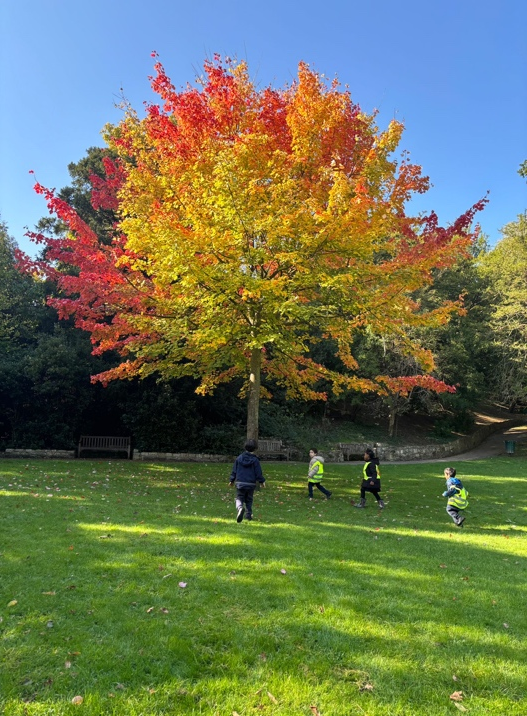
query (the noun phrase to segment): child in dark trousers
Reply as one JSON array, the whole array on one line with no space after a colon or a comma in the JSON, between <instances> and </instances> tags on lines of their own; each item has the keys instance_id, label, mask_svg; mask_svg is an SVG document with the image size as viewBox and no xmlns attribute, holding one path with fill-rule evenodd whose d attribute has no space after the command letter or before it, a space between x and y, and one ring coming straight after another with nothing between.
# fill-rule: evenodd
<instances>
[{"instance_id":1,"label":"child in dark trousers","mask_svg":"<svg viewBox=\"0 0 527 716\"><path fill-rule=\"evenodd\" d=\"M456 476L456 472L455 468L449 467L444 470L444 476L446 480L446 489L442 496L448 498L446 510L456 525L461 528L464 526L465 518L461 511L465 509L468 505L468 491L464 488L462 483Z\"/></svg>"},{"instance_id":2,"label":"child in dark trousers","mask_svg":"<svg viewBox=\"0 0 527 716\"><path fill-rule=\"evenodd\" d=\"M234 464L230 478L230 485L235 484L237 490L235 503L236 505L237 515L236 519L238 523L242 522L245 514L248 521L253 520L252 508L254 491L258 482L263 488L265 481L259 459L254 453L257 446L256 441L252 440L248 440L245 445L245 451L238 456Z\"/></svg>"},{"instance_id":3,"label":"child in dark trousers","mask_svg":"<svg viewBox=\"0 0 527 716\"><path fill-rule=\"evenodd\" d=\"M324 469L324 458L319 454L317 449L313 448L309 451L310 461L308 468L308 493L309 499L313 499L313 486L315 486L329 499L332 493L321 484L323 479Z\"/></svg>"},{"instance_id":4,"label":"child in dark trousers","mask_svg":"<svg viewBox=\"0 0 527 716\"><path fill-rule=\"evenodd\" d=\"M361 495L360 502L354 505L357 508L366 508L366 492L371 492L377 501L379 508L384 508L384 503L380 496L381 486L379 464L379 460L375 456L373 450L368 448L364 454L365 464L363 468L363 479L361 485Z\"/></svg>"}]
</instances>

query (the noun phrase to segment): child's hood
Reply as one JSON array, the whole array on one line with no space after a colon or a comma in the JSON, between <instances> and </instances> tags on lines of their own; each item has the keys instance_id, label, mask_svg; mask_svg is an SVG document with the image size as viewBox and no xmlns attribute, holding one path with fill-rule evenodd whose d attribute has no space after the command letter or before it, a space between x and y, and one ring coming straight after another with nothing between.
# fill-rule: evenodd
<instances>
[{"instance_id":1,"label":"child's hood","mask_svg":"<svg viewBox=\"0 0 527 716\"><path fill-rule=\"evenodd\" d=\"M247 451L245 451L245 452L241 454L239 460L242 465L247 466L253 464L258 461L258 459L254 454Z\"/></svg>"},{"instance_id":2,"label":"child's hood","mask_svg":"<svg viewBox=\"0 0 527 716\"><path fill-rule=\"evenodd\" d=\"M317 454L315 455L314 455L310 462L310 465L314 464L315 462L319 462L323 464L324 464L324 457L321 455Z\"/></svg>"}]
</instances>

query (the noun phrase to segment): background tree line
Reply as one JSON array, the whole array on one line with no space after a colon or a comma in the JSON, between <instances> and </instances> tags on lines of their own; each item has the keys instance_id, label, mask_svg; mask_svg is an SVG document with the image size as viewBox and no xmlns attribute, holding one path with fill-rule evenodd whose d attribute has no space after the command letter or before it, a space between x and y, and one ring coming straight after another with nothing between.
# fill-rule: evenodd
<instances>
[{"instance_id":1,"label":"background tree line","mask_svg":"<svg viewBox=\"0 0 527 716\"><path fill-rule=\"evenodd\" d=\"M21 274L16 267L16 245L3 222L0 226L0 447L73 448L80 434L132 434L136 448L146 450L231 452L237 450L244 433L245 407L237 397L240 386L235 382L219 387L214 396L197 396L196 381L190 377L159 382L152 376L144 380L116 381L105 387L90 382L90 376L117 366L118 356L92 356L90 338L68 321L59 321L55 310L46 305L45 298L54 288L33 277ZM465 310L439 328L415 329L415 337L436 356L435 377L456 386L456 392L438 395L416 387L407 395L376 396L349 391L336 397L330 393L327 403L285 400L285 391L273 385L273 401L262 404L261 435L281 437L295 444L308 440L309 428L331 418L343 436L352 425L380 416L390 434L396 432L398 415L415 412L432 417L439 437L470 428L473 408L484 399L496 400L514 411L527 407L527 243L525 213L504 227L501 241L491 249L482 237L470 256L451 269L437 271L433 285L416 295L426 309L463 295ZM91 202L92 176L104 176L102 158L109 151L91 147L83 159L69 165L71 184L59 192L102 239L115 219L110 209L94 209ZM393 341L365 330L357 335L353 349L366 379L381 374L403 376L415 373L414 360L402 354ZM327 338L321 338L313 348L315 360L328 367L341 369ZM58 236L67 229L58 219L42 218L38 229Z\"/></svg>"}]
</instances>

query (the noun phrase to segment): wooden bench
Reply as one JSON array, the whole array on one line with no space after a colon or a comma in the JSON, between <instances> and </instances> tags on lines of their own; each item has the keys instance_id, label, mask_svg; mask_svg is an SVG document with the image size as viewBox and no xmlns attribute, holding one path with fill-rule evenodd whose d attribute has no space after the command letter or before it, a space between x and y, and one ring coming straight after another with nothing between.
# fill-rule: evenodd
<instances>
[{"instance_id":1,"label":"wooden bench","mask_svg":"<svg viewBox=\"0 0 527 716\"><path fill-rule=\"evenodd\" d=\"M126 452L128 459L131 459L131 437L93 436L81 436L79 442L77 456L80 457L82 451L119 452Z\"/></svg>"},{"instance_id":2,"label":"wooden bench","mask_svg":"<svg viewBox=\"0 0 527 716\"><path fill-rule=\"evenodd\" d=\"M350 461L353 456L357 457L362 460L365 450L367 446L363 444L353 443L339 443L338 447L342 452L344 461Z\"/></svg>"},{"instance_id":3,"label":"wooden bench","mask_svg":"<svg viewBox=\"0 0 527 716\"><path fill-rule=\"evenodd\" d=\"M259 439L257 451L261 456L277 456L284 457L289 461L291 454L291 449L284 446L281 440L273 439Z\"/></svg>"}]
</instances>

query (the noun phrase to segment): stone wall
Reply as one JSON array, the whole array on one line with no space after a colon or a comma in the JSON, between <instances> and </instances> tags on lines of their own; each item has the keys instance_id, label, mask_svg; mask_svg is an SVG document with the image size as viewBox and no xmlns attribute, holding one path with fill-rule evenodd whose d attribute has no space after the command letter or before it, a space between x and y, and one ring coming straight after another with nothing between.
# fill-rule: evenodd
<instances>
[{"instance_id":1,"label":"stone wall","mask_svg":"<svg viewBox=\"0 0 527 716\"><path fill-rule=\"evenodd\" d=\"M505 431L514 426L525 422L525 416L482 426L469 436L464 436L448 443L398 447L377 444L375 448L379 459L384 462L437 459L444 458L466 452L478 446L490 435L499 431ZM234 460L234 456L210 454L145 452L133 450L133 460L146 461L205 462L230 463ZM74 459L76 454L75 450L46 450L6 449L4 453L0 451L0 458ZM324 453L327 462L344 463L346 455L362 456L367 447L372 447L371 443L346 444L346 449L335 448Z\"/></svg>"},{"instance_id":2,"label":"stone wall","mask_svg":"<svg viewBox=\"0 0 527 716\"><path fill-rule=\"evenodd\" d=\"M440 459L466 452L478 446L488 437L496 432L503 432L514 426L525 422L525 418L516 418L504 421L481 426L470 435L461 437L453 441L447 443L397 447L379 444L375 445L376 454L382 462L388 462L435 459ZM363 454L366 447L373 447L372 444L361 443L353 444L346 444L346 450L337 449L328 454L327 458L328 462L344 462L346 452L356 455Z\"/></svg>"},{"instance_id":3,"label":"stone wall","mask_svg":"<svg viewBox=\"0 0 527 716\"><path fill-rule=\"evenodd\" d=\"M25 449L11 449L7 448L4 453L0 451L0 458L18 458L41 459L75 459L75 450L53 450L43 449L39 450Z\"/></svg>"},{"instance_id":4,"label":"stone wall","mask_svg":"<svg viewBox=\"0 0 527 716\"><path fill-rule=\"evenodd\" d=\"M184 453L173 453L151 452L142 452L135 450L133 452L133 460L150 461L167 461L190 462L232 462L234 457L223 455Z\"/></svg>"}]
</instances>

